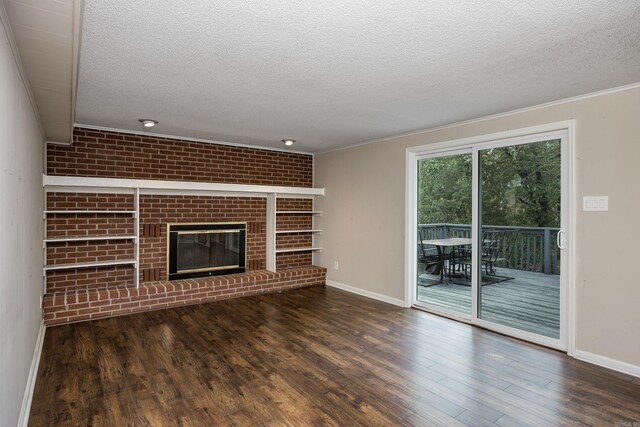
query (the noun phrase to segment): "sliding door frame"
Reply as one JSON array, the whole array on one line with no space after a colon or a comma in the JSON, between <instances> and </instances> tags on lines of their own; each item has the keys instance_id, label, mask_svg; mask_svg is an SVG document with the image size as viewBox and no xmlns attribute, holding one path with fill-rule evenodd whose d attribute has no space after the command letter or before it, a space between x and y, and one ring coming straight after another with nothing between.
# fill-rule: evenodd
<instances>
[{"instance_id":1,"label":"sliding door frame","mask_svg":"<svg viewBox=\"0 0 640 427\"><path fill-rule=\"evenodd\" d=\"M570 120L485 135L406 148L406 174L405 273L405 306L418 308L532 342L565 351L572 356L575 351L575 325L576 321L575 302L575 152L575 120ZM439 311L417 302L417 259L416 255L417 241L417 228L418 160L471 151L473 155L473 164L472 179L474 184L472 199L472 237L474 242L478 242L478 229L479 225L478 210L479 205L477 184L479 180L478 155L479 150L554 139L562 139L561 208L562 215L561 226L565 232L565 249L561 259L560 296L561 313L560 326L560 339L555 339L501 325L478 318L478 291L477 274L472 274L472 312L470 316ZM474 253L477 245L473 245L472 250ZM477 259L475 252L472 258Z\"/></svg>"},{"instance_id":2,"label":"sliding door frame","mask_svg":"<svg viewBox=\"0 0 640 427\"><path fill-rule=\"evenodd\" d=\"M417 301L417 284L414 284L414 288L412 298L411 305L434 313L466 322L470 322L476 315L474 301L474 293L477 288L476 279L476 274L472 274L472 281L470 289L472 302L471 305L471 313L466 313L434 307L429 305L428 301ZM456 148L431 151L424 153L420 153L415 156L416 176L416 189L415 196L416 206L415 213L417 214L418 178L417 172L418 170L418 161L434 159L445 157L461 155L470 155L472 159L472 185L475 181L476 167L476 163L474 151L472 147L454 147ZM471 246L471 258L475 260L477 256L475 240L473 238L474 234L473 217L472 218L471 238L473 242ZM418 236L417 223L417 215L415 221L416 230L414 236ZM475 200L476 191L472 188L472 198ZM472 216L474 215L475 209L475 201L472 205ZM414 282L417 275L417 263L414 278ZM417 248L418 242L413 246Z\"/></svg>"}]
</instances>

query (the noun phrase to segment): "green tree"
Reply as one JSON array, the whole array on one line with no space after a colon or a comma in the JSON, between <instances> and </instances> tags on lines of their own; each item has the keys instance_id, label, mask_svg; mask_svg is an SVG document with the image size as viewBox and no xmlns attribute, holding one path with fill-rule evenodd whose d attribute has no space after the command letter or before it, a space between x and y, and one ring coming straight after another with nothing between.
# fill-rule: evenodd
<instances>
[{"instance_id":1,"label":"green tree","mask_svg":"<svg viewBox=\"0 0 640 427\"><path fill-rule=\"evenodd\" d=\"M419 207L418 218L420 223L448 223L471 224L471 195L472 159L470 154L464 154L420 160L418 170L419 187L418 202Z\"/></svg>"},{"instance_id":2,"label":"green tree","mask_svg":"<svg viewBox=\"0 0 640 427\"><path fill-rule=\"evenodd\" d=\"M483 150L480 153L482 212L481 222L485 225L521 226L544 227L559 227L560 220L560 140L549 140L535 143ZM471 224L471 154L463 154L420 160L419 167L418 219L420 223L448 223Z\"/></svg>"}]
</instances>

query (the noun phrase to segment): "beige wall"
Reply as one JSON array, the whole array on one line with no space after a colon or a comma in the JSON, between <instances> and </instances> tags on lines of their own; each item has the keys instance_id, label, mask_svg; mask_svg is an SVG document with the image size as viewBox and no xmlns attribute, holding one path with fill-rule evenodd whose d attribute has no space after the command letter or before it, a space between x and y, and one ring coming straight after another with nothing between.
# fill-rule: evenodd
<instances>
[{"instance_id":1,"label":"beige wall","mask_svg":"<svg viewBox=\"0 0 640 427\"><path fill-rule=\"evenodd\" d=\"M323 251L317 257L319 264L328 268L327 279L398 300L404 299L405 151L408 147L492 133L571 119L576 120L576 218L576 349L640 367L640 231L640 87L508 115L319 155L315 159L315 186L326 188L326 196L318 199L318 207L324 211L321 220ZM583 195L609 195L609 212L581 212L581 200ZM335 260L340 262L337 272L332 266Z\"/></svg>"},{"instance_id":2,"label":"beige wall","mask_svg":"<svg viewBox=\"0 0 640 427\"><path fill-rule=\"evenodd\" d=\"M44 148L42 135L6 35L3 21L0 31L0 226L2 236L0 247L0 426L16 426L18 422L39 329L42 323L42 312L39 299L42 292L42 270L43 260L42 247L43 225L42 217L43 201L42 173Z\"/></svg>"}]
</instances>

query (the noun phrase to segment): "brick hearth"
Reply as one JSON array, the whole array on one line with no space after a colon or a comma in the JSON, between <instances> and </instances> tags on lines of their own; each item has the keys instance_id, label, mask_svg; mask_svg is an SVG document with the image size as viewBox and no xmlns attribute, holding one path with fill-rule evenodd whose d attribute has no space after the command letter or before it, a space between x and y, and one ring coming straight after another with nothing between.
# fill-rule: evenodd
<instances>
[{"instance_id":1,"label":"brick hearth","mask_svg":"<svg viewBox=\"0 0 640 427\"><path fill-rule=\"evenodd\" d=\"M181 280L141 283L139 288L121 285L92 289L54 292L46 295L44 299L44 318L46 326L114 316L200 303L212 301L324 284L326 276L326 269L319 267L306 267L283 270L278 272L258 271L238 274Z\"/></svg>"}]
</instances>

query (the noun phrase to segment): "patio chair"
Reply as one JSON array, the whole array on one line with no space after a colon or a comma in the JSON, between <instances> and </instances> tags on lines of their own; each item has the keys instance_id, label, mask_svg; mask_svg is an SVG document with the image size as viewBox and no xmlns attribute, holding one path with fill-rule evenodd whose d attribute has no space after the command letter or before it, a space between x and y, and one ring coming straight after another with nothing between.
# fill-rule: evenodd
<instances>
[{"instance_id":1,"label":"patio chair","mask_svg":"<svg viewBox=\"0 0 640 427\"><path fill-rule=\"evenodd\" d=\"M501 230L494 230L483 230L482 237L481 258L481 262L487 276L496 276L496 264L510 259L512 251L517 239L519 230L515 229ZM471 250L466 248L461 248L456 254L456 258L455 262L463 267L466 279L469 277L468 272L471 268L472 262Z\"/></svg>"},{"instance_id":2,"label":"patio chair","mask_svg":"<svg viewBox=\"0 0 640 427\"><path fill-rule=\"evenodd\" d=\"M422 244L422 240L429 240L435 237L428 234L436 230L431 230L422 227L418 229L418 237L419 261L425 265L425 272L429 271L433 274L439 274L438 269L440 265L440 260L438 252L436 248L432 246Z\"/></svg>"},{"instance_id":3,"label":"patio chair","mask_svg":"<svg viewBox=\"0 0 640 427\"><path fill-rule=\"evenodd\" d=\"M453 269L463 270L464 272L465 279L469 279L469 271L472 265L472 251L470 247L459 247L454 253L451 260L451 264L454 266ZM482 258L484 259L486 255L488 256L491 251L490 245L487 242L485 236L488 231L484 231L482 241L483 239L483 247Z\"/></svg>"},{"instance_id":4,"label":"patio chair","mask_svg":"<svg viewBox=\"0 0 640 427\"><path fill-rule=\"evenodd\" d=\"M484 252L482 260L488 275L496 275L495 264L509 260L518 236L519 230L515 229L506 229L508 230L492 231L487 233L493 241L489 246L489 251L486 258Z\"/></svg>"}]
</instances>

